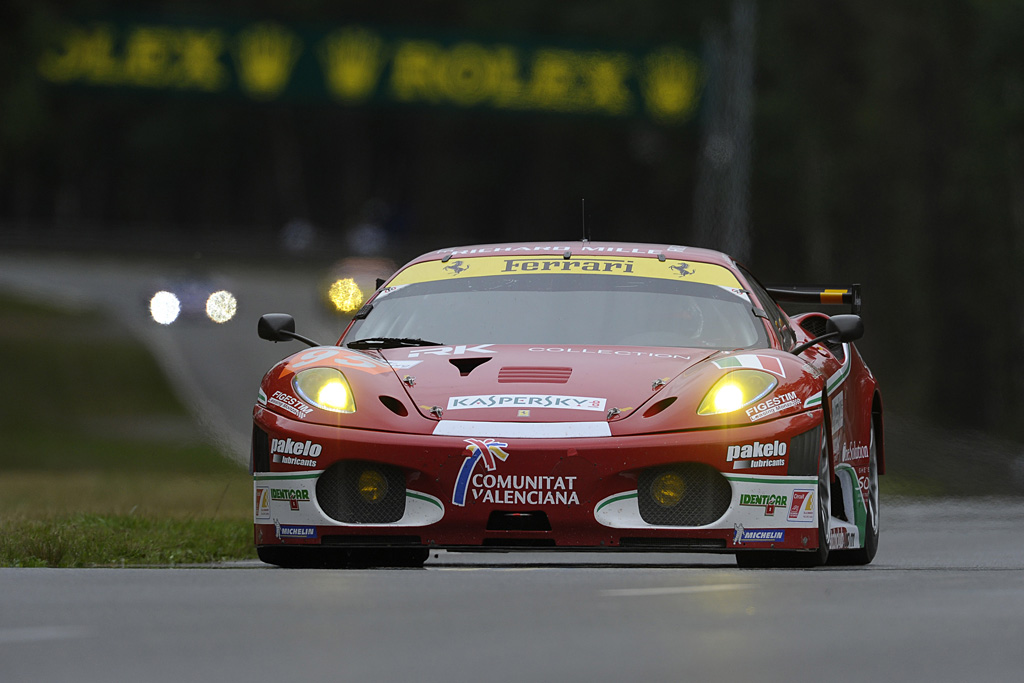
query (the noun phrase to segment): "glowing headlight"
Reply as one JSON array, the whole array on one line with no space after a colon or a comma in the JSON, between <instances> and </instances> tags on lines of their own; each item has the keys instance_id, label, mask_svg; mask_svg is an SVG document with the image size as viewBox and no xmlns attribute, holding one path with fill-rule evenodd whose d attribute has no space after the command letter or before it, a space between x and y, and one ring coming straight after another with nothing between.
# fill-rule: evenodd
<instances>
[{"instance_id":1,"label":"glowing headlight","mask_svg":"<svg viewBox=\"0 0 1024 683\"><path fill-rule=\"evenodd\" d=\"M711 415L729 413L751 404L764 397L777 386L777 380L770 374L755 370L747 369L741 369L729 373L719 379L703 399L697 411L699 415Z\"/></svg>"},{"instance_id":2,"label":"glowing headlight","mask_svg":"<svg viewBox=\"0 0 1024 683\"><path fill-rule=\"evenodd\" d=\"M157 322L164 325L168 325L174 322L177 318L181 309L180 301L176 295L167 291L159 291L151 298L150 305L150 312L153 319Z\"/></svg>"},{"instance_id":3,"label":"glowing headlight","mask_svg":"<svg viewBox=\"0 0 1024 683\"><path fill-rule=\"evenodd\" d=\"M293 384L297 393L306 401L322 409L334 412L345 413L353 413L356 409L354 398L350 386L342 373L338 370L331 368L311 368L298 372L293 379Z\"/></svg>"}]
</instances>

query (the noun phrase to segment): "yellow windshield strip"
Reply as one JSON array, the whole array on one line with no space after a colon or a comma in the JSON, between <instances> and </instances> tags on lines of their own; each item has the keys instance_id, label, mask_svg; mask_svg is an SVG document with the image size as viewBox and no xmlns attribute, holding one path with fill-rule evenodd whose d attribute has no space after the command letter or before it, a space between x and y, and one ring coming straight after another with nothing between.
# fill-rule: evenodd
<instances>
[{"instance_id":1,"label":"yellow windshield strip","mask_svg":"<svg viewBox=\"0 0 1024 683\"><path fill-rule=\"evenodd\" d=\"M659 261L653 258L641 258L575 255L568 259L558 256L534 256L495 256L431 261L414 264L397 275L388 285L393 286L465 278L544 273L559 274L596 274L651 278L693 282L739 289L740 285L731 271L719 265L697 262L674 260Z\"/></svg>"}]
</instances>

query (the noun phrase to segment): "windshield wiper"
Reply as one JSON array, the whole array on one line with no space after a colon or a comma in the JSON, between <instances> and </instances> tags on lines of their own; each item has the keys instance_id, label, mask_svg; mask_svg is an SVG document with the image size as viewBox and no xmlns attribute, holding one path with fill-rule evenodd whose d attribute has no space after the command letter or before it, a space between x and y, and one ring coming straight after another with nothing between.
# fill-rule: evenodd
<instances>
[{"instance_id":1,"label":"windshield wiper","mask_svg":"<svg viewBox=\"0 0 1024 683\"><path fill-rule=\"evenodd\" d=\"M347 343L346 346L353 349L377 349L407 347L436 346L442 346L443 344L418 338L375 337L352 341Z\"/></svg>"}]
</instances>

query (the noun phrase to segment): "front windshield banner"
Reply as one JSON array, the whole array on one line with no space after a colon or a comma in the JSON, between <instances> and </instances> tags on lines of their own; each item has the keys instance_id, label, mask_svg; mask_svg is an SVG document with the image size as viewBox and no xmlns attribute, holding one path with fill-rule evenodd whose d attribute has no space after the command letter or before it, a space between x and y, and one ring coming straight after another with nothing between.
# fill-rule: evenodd
<instances>
[{"instance_id":1,"label":"front windshield banner","mask_svg":"<svg viewBox=\"0 0 1024 683\"><path fill-rule=\"evenodd\" d=\"M418 283L477 277L546 273L557 274L592 274L629 276L692 282L738 289L742 287L731 271L719 265L672 259L663 261L653 258L638 258L598 256L532 256L495 256L431 261L414 264L401 272L389 283L389 287Z\"/></svg>"}]
</instances>

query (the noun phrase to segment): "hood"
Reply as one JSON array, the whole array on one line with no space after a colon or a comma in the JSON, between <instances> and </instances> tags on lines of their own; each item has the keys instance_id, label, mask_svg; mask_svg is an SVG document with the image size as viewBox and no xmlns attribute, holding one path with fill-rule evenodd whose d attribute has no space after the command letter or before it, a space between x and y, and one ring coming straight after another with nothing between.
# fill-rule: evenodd
<instances>
[{"instance_id":1,"label":"hood","mask_svg":"<svg viewBox=\"0 0 1024 683\"><path fill-rule=\"evenodd\" d=\"M690 367L716 353L705 349L574 346L532 346L481 344L470 346L388 349L381 352L399 376L406 379L404 386L414 404L425 416L438 406L446 419L469 421L503 421L527 419L532 422L605 421L610 410L615 409L624 417L650 400L662 386Z\"/></svg>"}]
</instances>

